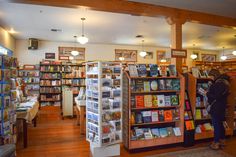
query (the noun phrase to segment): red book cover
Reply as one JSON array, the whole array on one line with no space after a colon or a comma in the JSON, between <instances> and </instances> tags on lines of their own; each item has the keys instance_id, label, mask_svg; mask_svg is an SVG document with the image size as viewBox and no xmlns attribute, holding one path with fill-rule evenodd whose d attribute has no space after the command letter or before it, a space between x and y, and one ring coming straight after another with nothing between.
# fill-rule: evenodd
<instances>
[{"instance_id":1,"label":"red book cover","mask_svg":"<svg viewBox=\"0 0 236 157\"><path fill-rule=\"evenodd\" d=\"M135 96L136 102L136 108L144 108L144 96L138 95L140 96Z\"/></svg>"},{"instance_id":2,"label":"red book cover","mask_svg":"<svg viewBox=\"0 0 236 157\"><path fill-rule=\"evenodd\" d=\"M164 113L164 117L165 121L172 121L173 120L172 111L170 110L165 110Z\"/></svg>"}]
</instances>

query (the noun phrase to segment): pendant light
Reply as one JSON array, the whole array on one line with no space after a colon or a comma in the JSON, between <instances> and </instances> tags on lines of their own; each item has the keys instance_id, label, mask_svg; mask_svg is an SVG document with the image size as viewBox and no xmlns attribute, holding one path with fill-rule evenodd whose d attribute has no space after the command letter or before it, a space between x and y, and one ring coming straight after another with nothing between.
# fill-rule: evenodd
<instances>
[{"instance_id":1,"label":"pendant light","mask_svg":"<svg viewBox=\"0 0 236 157\"><path fill-rule=\"evenodd\" d=\"M231 53L234 55L236 55L236 50L235 50Z\"/></svg>"},{"instance_id":2,"label":"pendant light","mask_svg":"<svg viewBox=\"0 0 236 157\"><path fill-rule=\"evenodd\" d=\"M75 39L74 46L74 50L71 51L71 55L75 56L79 55L79 53L76 49L76 40L77 36L74 36L74 41Z\"/></svg>"},{"instance_id":3,"label":"pendant light","mask_svg":"<svg viewBox=\"0 0 236 157\"><path fill-rule=\"evenodd\" d=\"M142 57L144 57L148 54L146 53L148 52L144 51L143 46L144 40L142 40L142 51L138 54Z\"/></svg>"},{"instance_id":4,"label":"pendant light","mask_svg":"<svg viewBox=\"0 0 236 157\"><path fill-rule=\"evenodd\" d=\"M220 60L224 60L223 61L227 59L227 57L224 53L224 46L223 49L223 54L220 58L222 59Z\"/></svg>"},{"instance_id":5,"label":"pendant light","mask_svg":"<svg viewBox=\"0 0 236 157\"><path fill-rule=\"evenodd\" d=\"M195 60L197 57L197 55L193 53L195 51L193 50L191 56L190 55L191 59ZM195 48L195 44L193 44L193 49L196 49Z\"/></svg>"},{"instance_id":6,"label":"pendant light","mask_svg":"<svg viewBox=\"0 0 236 157\"><path fill-rule=\"evenodd\" d=\"M82 24L82 35L79 37L78 37L77 41L81 44L86 44L87 43L89 39L88 38L84 36L84 21L87 19L85 18L81 18Z\"/></svg>"}]
</instances>

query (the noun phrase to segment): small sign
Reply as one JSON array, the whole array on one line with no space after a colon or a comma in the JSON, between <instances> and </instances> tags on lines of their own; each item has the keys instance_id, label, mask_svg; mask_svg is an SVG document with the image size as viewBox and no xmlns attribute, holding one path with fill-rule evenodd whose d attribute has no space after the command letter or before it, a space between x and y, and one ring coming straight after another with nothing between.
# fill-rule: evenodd
<instances>
[{"instance_id":1,"label":"small sign","mask_svg":"<svg viewBox=\"0 0 236 157\"><path fill-rule=\"evenodd\" d=\"M187 50L179 49L171 49L171 57L174 58L186 58L187 56Z\"/></svg>"},{"instance_id":2,"label":"small sign","mask_svg":"<svg viewBox=\"0 0 236 157\"><path fill-rule=\"evenodd\" d=\"M55 59L55 53L45 53L45 59Z\"/></svg>"},{"instance_id":3,"label":"small sign","mask_svg":"<svg viewBox=\"0 0 236 157\"><path fill-rule=\"evenodd\" d=\"M69 60L69 56L64 56L60 55L59 58L59 60L63 60L68 61Z\"/></svg>"},{"instance_id":4,"label":"small sign","mask_svg":"<svg viewBox=\"0 0 236 157\"><path fill-rule=\"evenodd\" d=\"M27 70L34 70L35 69L35 65L24 65L24 69Z\"/></svg>"}]
</instances>

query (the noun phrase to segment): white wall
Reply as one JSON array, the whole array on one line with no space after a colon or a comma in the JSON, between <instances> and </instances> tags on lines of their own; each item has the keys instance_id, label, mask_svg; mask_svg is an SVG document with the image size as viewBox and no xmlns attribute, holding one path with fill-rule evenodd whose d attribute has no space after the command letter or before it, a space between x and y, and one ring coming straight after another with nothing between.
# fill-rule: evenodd
<instances>
[{"instance_id":1,"label":"white wall","mask_svg":"<svg viewBox=\"0 0 236 157\"><path fill-rule=\"evenodd\" d=\"M13 51L15 51L15 40L6 30L1 27L0 28L0 45L2 45L4 47Z\"/></svg>"}]
</instances>

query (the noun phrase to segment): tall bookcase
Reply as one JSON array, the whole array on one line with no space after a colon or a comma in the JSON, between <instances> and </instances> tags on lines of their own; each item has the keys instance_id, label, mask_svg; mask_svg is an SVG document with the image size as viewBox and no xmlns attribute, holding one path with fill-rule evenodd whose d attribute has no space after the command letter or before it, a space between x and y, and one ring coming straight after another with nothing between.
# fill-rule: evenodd
<instances>
[{"instance_id":1,"label":"tall bookcase","mask_svg":"<svg viewBox=\"0 0 236 157\"><path fill-rule=\"evenodd\" d=\"M128 72L124 72L123 77L123 133L123 141L124 145L128 150L132 150L141 148L166 145L169 144L180 143L184 141L184 113L185 87L184 85L185 83L183 75L164 77L131 77ZM151 84L152 81L158 81L158 83L155 90L145 91L137 91L137 85L140 80L144 82L148 82ZM154 106L154 101L162 101L158 99L163 96L160 95L164 95L166 97L173 96L175 104L170 104L162 106L158 103ZM161 89L159 82L166 82L167 80L175 82L178 81L178 90L174 89ZM141 136L137 137L139 132L146 129L149 128L152 132L152 137L149 136L148 138ZM156 111L155 122L153 116L149 122L144 122L144 114L148 114L144 111L151 111L153 115ZM144 106L138 107L137 104L138 99L135 98L144 96ZM169 130L168 129L167 134L164 138L161 134L162 130L169 127L173 129L173 131ZM145 100L145 96L151 96L152 104L146 103ZM142 122L137 121L137 113L142 112ZM178 131L178 135L173 134L174 128ZM164 112L165 117L161 119L160 115ZM159 130L159 133L155 131L154 133L155 128ZM176 105L176 97L178 101ZM157 100L152 100L155 99L157 96ZM169 115L171 111L171 116Z\"/></svg>"},{"instance_id":2,"label":"tall bookcase","mask_svg":"<svg viewBox=\"0 0 236 157\"><path fill-rule=\"evenodd\" d=\"M209 78L197 78L193 76L193 75L189 73L187 78L188 80L188 90L191 104L192 110L194 114L194 118L196 127L196 130L198 125L202 125L208 123L212 124L211 123L211 120L210 115L204 116L204 115L208 114L205 112L207 112L204 105L204 98L197 92L198 86L198 84L208 84L209 81L213 81ZM232 106L235 106L232 103L231 99L232 95L230 95L228 99L228 106L227 110L230 112L226 112L226 121L229 127L229 128L226 129L226 135L232 135L233 133L233 124L230 119L229 117L232 117ZM204 139L213 138L214 136L213 130L207 130L209 131L204 131L200 133L196 133L195 131L195 140L200 140Z\"/></svg>"},{"instance_id":3,"label":"tall bookcase","mask_svg":"<svg viewBox=\"0 0 236 157\"><path fill-rule=\"evenodd\" d=\"M16 95L16 81L15 79L17 75L17 62L16 58L11 57L4 55L0 55L0 64L1 68L0 73L0 95L1 99L0 108L0 140L0 145L4 144L15 143L16 143L16 106L17 102Z\"/></svg>"},{"instance_id":4,"label":"tall bookcase","mask_svg":"<svg viewBox=\"0 0 236 157\"><path fill-rule=\"evenodd\" d=\"M62 95L61 82L61 62L53 61L43 61L41 62L40 63L40 96L39 100L40 102L40 106L51 105L57 105L61 106Z\"/></svg>"},{"instance_id":5,"label":"tall bookcase","mask_svg":"<svg viewBox=\"0 0 236 157\"><path fill-rule=\"evenodd\" d=\"M109 156L119 155L117 151L120 147L119 143L121 142L122 138L122 134L121 130L122 122L121 118L122 114L122 88L121 84L122 74L122 67L120 63L106 62L90 62L86 64L86 127L86 138L90 143L90 147L92 152L94 156L103 156L102 154ZM98 149L105 146L106 146L106 149ZM95 153L95 150L101 150ZM108 149L112 147L114 149Z\"/></svg>"},{"instance_id":6,"label":"tall bookcase","mask_svg":"<svg viewBox=\"0 0 236 157\"><path fill-rule=\"evenodd\" d=\"M24 66L19 68L18 71L18 77L22 78L26 85L26 87L25 87L28 92L28 93L33 94L31 93L35 94L39 94L39 84L40 80L39 71L39 66L37 65L24 65Z\"/></svg>"}]
</instances>

